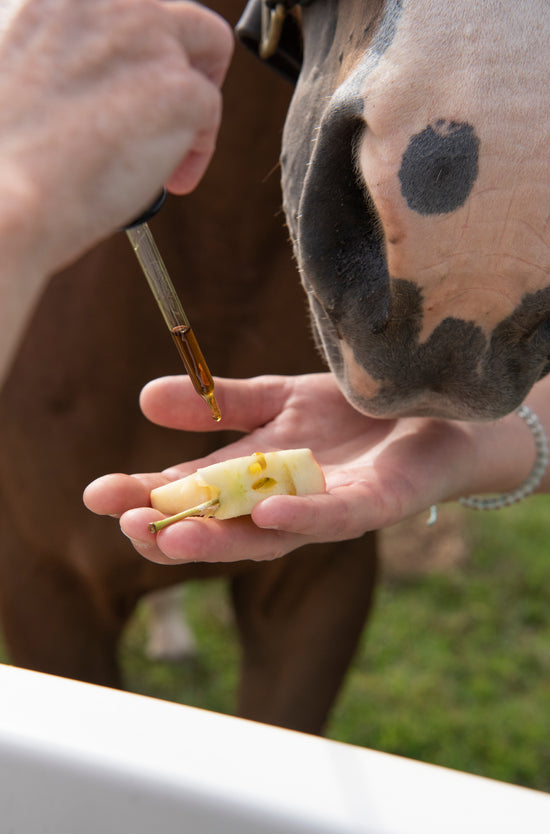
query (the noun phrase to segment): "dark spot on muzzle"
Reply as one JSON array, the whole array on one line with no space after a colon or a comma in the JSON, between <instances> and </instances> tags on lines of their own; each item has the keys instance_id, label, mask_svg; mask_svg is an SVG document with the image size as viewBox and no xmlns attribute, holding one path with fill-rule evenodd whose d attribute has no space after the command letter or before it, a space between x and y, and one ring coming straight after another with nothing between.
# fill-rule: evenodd
<instances>
[{"instance_id":1,"label":"dark spot on muzzle","mask_svg":"<svg viewBox=\"0 0 550 834\"><path fill-rule=\"evenodd\" d=\"M429 126L412 137L403 156L399 176L402 194L410 208L420 214L425 215L449 213L462 206L468 197L478 174L478 155L480 142L470 124L438 120L433 127Z\"/></svg>"}]
</instances>

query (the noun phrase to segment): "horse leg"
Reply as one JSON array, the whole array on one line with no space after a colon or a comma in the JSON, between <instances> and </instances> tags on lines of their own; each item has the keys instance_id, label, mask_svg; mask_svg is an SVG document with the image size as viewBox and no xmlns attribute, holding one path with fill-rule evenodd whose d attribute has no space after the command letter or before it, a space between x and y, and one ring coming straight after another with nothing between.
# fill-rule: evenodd
<instances>
[{"instance_id":1,"label":"horse leg","mask_svg":"<svg viewBox=\"0 0 550 834\"><path fill-rule=\"evenodd\" d=\"M236 620L242 643L242 663L238 713L243 717L314 734L321 733L355 651L358 641L372 605L377 568L374 533L354 541L307 547L276 561L255 566L232 580L232 591Z\"/></svg>"},{"instance_id":2,"label":"horse leg","mask_svg":"<svg viewBox=\"0 0 550 834\"><path fill-rule=\"evenodd\" d=\"M116 613L107 611L107 606L98 604L97 596L91 593L87 582L70 563L59 560L57 554L44 551L38 552L21 543L19 547L9 546L3 539L0 566L0 621L10 659L15 665L62 676L119 688L121 684L116 650L119 636L131 610L131 605L120 606Z\"/></svg>"}]
</instances>

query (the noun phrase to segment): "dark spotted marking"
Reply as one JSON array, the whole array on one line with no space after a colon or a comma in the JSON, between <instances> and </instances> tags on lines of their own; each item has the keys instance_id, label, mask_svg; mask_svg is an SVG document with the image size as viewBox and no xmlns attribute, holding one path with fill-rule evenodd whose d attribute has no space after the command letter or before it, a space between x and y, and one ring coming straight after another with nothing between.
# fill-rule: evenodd
<instances>
[{"instance_id":1,"label":"dark spotted marking","mask_svg":"<svg viewBox=\"0 0 550 834\"><path fill-rule=\"evenodd\" d=\"M478 175L478 165L479 141L472 126L466 123L450 122L442 119L412 137L403 156L399 176L402 193L410 209L422 215L441 214L452 212L464 204Z\"/></svg>"},{"instance_id":2,"label":"dark spotted marking","mask_svg":"<svg viewBox=\"0 0 550 834\"><path fill-rule=\"evenodd\" d=\"M374 416L386 416L398 413L472 419L496 419L510 412L521 403L534 383L550 371L550 330L545 313L550 307L550 287L524 295L516 309L487 336L476 323L450 316L442 320L426 341L419 341L423 318L422 290L413 282L402 279L391 279L392 314L384 331L377 334L360 326L368 311L356 303L353 309L349 308L339 322L338 333L313 309L318 318L317 325L322 331L320 337L331 367L341 381L345 378L339 339L343 338L352 347L355 360L381 387L372 398L362 398L359 391L350 392L356 407ZM424 395L428 398L425 407L417 405Z\"/></svg>"}]
</instances>

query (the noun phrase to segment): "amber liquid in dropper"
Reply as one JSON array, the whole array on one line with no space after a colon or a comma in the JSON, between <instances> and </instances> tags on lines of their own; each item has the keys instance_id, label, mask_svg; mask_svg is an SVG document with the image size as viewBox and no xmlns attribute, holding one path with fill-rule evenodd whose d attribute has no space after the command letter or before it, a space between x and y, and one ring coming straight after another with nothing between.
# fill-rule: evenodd
<instances>
[{"instance_id":1,"label":"amber liquid in dropper","mask_svg":"<svg viewBox=\"0 0 550 834\"><path fill-rule=\"evenodd\" d=\"M214 394L214 384L210 373L192 329L189 325L181 325L171 329L171 335L180 356L197 392L209 405L213 418L218 421L221 419L221 413Z\"/></svg>"}]
</instances>

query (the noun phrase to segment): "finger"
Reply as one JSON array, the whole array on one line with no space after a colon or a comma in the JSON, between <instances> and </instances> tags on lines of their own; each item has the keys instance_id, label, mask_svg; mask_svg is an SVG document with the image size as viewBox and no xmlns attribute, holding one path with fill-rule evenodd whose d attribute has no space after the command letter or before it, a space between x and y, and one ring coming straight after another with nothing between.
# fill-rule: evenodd
<instances>
[{"instance_id":1,"label":"finger","mask_svg":"<svg viewBox=\"0 0 550 834\"><path fill-rule=\"evenodd\" d=\"M157 486L167 483L168 478L158 473L138 475L130 475L115 473L100 477L89 484L84 491L83 500L86 507L93 512L99 515L109 515L117 517L131 508L150 506L150 491Z\"/></svg>"},{"instance_id":2,"label":"finger","mask_svg":"<svg viewBox=\"0 0 550 834\"><path fill-rule=\"evenodd\" d=\"M259 530L248 517L225 520L190 518L172 525L155 534L149 531L148 523L163 516L155 510L143 508L125 513L121 519L121 530L131 541L136 550L145 557L153 561L169 564L189 562L232 562L246 560L271 560L282 556L308 542L303 536L283 532Z\"/></svg>"},{"instance_id":3,"label":"finger","mask_svg":"<svg viewBox=\"0 0 550 834\"><path fill-rule=\"evenodd\" d=\"M163 2L163 8L172 14L177 25L180 40L193 67L204 75L217 86L221 87L226 75L232 55L234 46L234 36L229 23L216 13L200 4L192 2L180 2L167 5Z\"/></svg>"},{"instance_id":4,"label":"finger","mask_svg":"<svg viewBox=\"0 0 550 834\"><path fill-rule=\"evenodd\" d=\"M255 378L248 380L215 379L215 394L223 417L218 423L212 420L209 411L193 389L191 381L187 377L173 376L154 380L146 385L140 394L140 406L145 416L153 422L171 428L193 431L224 430L228 429L249 432L267 423L281 412L289 393L290 380L283 377L269 376Z\"/></svg>"},{"instance_id":5,"label":"finger","mask_svg":"<svg viewBox=\"0 0 550 834\"><path fill-rule=\"evenodd\" d=\"M274 496L263 501L253 509L252 516L255 524L263 529L282 530L290 533L297 534L319 541L340 541L356 538L369 530L381 528L393 523L404 514L398 510L397 503L381 498L383 493L365 481L337 487L324 494L305 496Z\"/></svg>"},{"instance_id":6,"label":"finger","mask_svg":"<svg viewBox=\"0 0 550 834\"><path fill-rule=\"evenodd\" d=\"M211 160L214 150L213 146L208 150L201 151L193 150L188 153L169 178L166 183L166 188L172 195L181 196L188 194L194 190L199 183L207 169Z\"/></svg>"},{"instance_id":7,"label":"finger","mask_svg":"<svg viewBox=\"0 0 550 834\"><path fill-rule=\"evenodd\" d=\"M222 118L222 94L216 86L197 70L189 69L184 77L180 79L178 87L180 96L179 103L179 124L182 136L181 152L183 157L179 165L168 179L167 183L171 191L176 183L175 179L179 168L190 164L185 161L195 153L201 157L211 157L215 149L216 141Z\"/></svg>"},{"instance_id":8,"label":"finger","mask_svg":"<svg viewBox=\"0 0 550 834\"><path fill-rule=\"evenodd\" d=\"M149 507L143 507L141 508L131 509L121 515L120 524L120 528L123 534L129 538L132 544L138 553L150 561L163 564L170 562L158 547L156 534L149 531L148 524L153 521L157 521L163 517L162 513Z\"/></svg>"}]
</instances>

